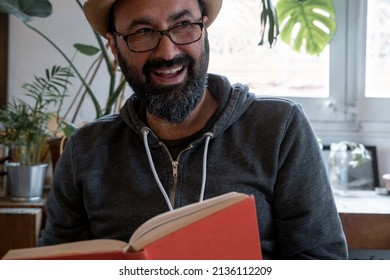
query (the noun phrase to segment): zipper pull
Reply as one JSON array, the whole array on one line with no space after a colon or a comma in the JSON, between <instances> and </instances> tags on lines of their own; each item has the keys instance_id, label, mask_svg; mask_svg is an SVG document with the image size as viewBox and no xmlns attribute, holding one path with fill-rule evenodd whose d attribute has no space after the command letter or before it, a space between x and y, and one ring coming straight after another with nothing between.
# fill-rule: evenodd
<instances>
[{"instance_id":1,"label":"zipper pull","mask_svg":"<svg viewBox=\"0 0 390 280\"><path fill-rule=\"evenodd\" d=\"M173 178L177 178L178 176L178 164L180 164L176 161L173 161L172 164Z\"/></svg>"}]
</instances>

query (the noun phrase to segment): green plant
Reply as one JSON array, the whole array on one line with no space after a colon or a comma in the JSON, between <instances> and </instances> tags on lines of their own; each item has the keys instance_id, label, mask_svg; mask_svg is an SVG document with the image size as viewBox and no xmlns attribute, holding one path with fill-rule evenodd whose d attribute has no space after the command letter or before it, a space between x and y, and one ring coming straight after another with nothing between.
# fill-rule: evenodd
<instances>
[{"instance_id":1,"label":"green plant","mask_svg":"<svg viewBox=\"0 0 390 280\"><path fill-rule=\"evenodd\" d=\"M305 52L311 55L319 55L330 42L336 30L335 11L331 0L277 0L275 8L270 0L262 0L263 9L261 15L262 36L259 45L264 44L264 38L266 30L268 29L267 40L271 47L276 41L278 35L280 34L281 39L293 49L298 52Z\"/></svg>"},{"instance_id":2,"label":"green plant","mask_svg":"<svg viewBox=\"0 0 390 280\"><path fill-rule=\"evenodd\" d=\"M271 47L276 41L277 37L279 34L279 26L277 13L275 8L272 2L272 0L261 0L262 8L261 15L260 13L261 33L261 40L258 45L264 45L266 40L269 44ZM267 32L267 39L264 38L266 34Z\"/></svg>"},{"instance_id":3,"label":"green plant","mask_svg":"<svg viewBox=\"0 0 390 280\"><path fill-rule=\"evenodd\" d=\"M50 118L56 118L59 124L61 125L59 114L67 93L68 87L71 83L70 79L74 76L71 70L67 67L54 66L50 69L46 69L45 76L41 77L35 76L31 83L25 83L21 86L25 91L26 97L32 98L32 102L24 101L20 99L8 103L6 109L0 109L0 123L2 130L0 137L0 142L5 143L18 151L19 156L17 160L23 165L39 164L42 147L48 137L54 136L48 131L47 126ZM17 159L13 158L14 162Z\"/></svg>"},{"instance_id":4,"label":"green plant","mask_svg":"<svg viewBox=\"0 0 390 280\"><path fill-rule=\"evenodd\" d=\"M81 82L81 86L76 92L71 106L77 107L74 113L70 118L69 122L75 122L80 108L85 100L85 95L89 96L95 109L95 118L97 118L112 113L121 94L125 87L126 83L125 79L117 77L119 71L116 62L108 55L108 48L101 36L91 29L94 33L99 47L78 43L74 44L75 52L90 56L98 56L91 64L86 74L82 74L73 62L73 58L71 59L53 40L29 23L36 17L49 17L52 13L52 6L49 0L0 0L0 12L4 12L15 16L19 19L30 29L39 35L58 51L61 56L69 63L70 67ZM109 82L107 88L107 95L106 102L101 106L91 86L94 80L96 74L102 65L106 66ZM82 3L78 0L74 0L77 5L82 9ZM63 117L67 118L70 111L69 108Z\"/></svg>"}]
</instances>

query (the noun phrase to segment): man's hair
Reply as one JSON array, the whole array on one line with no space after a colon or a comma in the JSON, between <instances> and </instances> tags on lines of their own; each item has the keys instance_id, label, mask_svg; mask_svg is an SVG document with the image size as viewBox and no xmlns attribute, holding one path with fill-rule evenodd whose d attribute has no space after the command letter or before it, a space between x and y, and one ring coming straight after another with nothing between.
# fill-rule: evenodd
<instances>
[{"instance_id":1,"label":"man's hair","mask_svg":"<svg viewBox=\"0 0 390 280\"><path fill-rule=\"evenodd\" d=\"M110 10L109 17L109 31L112 32L116 31L115 21L114 16L113 10L114 10L115 3L113 4ZM201 15L203 18L206 14L205 5L203 0L198 0L199 7L200 7Z\"/></svg>"}]
</instances>

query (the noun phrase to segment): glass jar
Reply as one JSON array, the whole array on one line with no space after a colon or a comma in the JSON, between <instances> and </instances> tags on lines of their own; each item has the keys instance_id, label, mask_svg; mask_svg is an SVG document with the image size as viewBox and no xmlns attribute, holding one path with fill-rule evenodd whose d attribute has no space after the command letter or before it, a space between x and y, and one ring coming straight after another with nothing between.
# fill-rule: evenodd
<instances>
[{"instance_id":1,"label":"glass jar","mask_svg":"<svg viewBox=\"0 0 390 280\"><path fill-rule=\"evenodd\" d=\"M348 159L347 144L337 143L332 143L330 148L330 152L328 164L329 176L332 187L335 192L343 192L347 191L348 187Z\"/></svg>"}]
</instances>

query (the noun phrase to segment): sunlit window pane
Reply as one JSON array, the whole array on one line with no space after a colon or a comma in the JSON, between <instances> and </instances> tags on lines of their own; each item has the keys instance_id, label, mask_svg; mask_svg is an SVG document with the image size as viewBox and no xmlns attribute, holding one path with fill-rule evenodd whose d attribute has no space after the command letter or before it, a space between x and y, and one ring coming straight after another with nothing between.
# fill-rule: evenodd
<instances>
[{"instance_id":1,"label":"sunlit window pane","mask_svg":"<svg viewBox=\"0 0 390 280\"><path fill-rule=\"evenodd\" d=\"M373 97L390 98L390 19L390 0L368 0L367 37L366 60L366 86L365 97Z\"/></svg>"},{"instance_id":2,"label":"sunlit window pane","mask_svg":"<svg viewBox=\"0 0 390 280\"><path fill-rule=\"evenodd\" d=\"M269 45L259 46L260 38L260 0L242 0L240 1L224 1L221 12L217 19L209 29L209 34L211 49L211 55L209 72L225 75L233 82L238 82L248 84L253 92L262 95L288 96L295 97L329 97L329 49L325 50L319 57L296 53L283 42L279 41L271 49Z\"/></svg>"}]
</instances>

